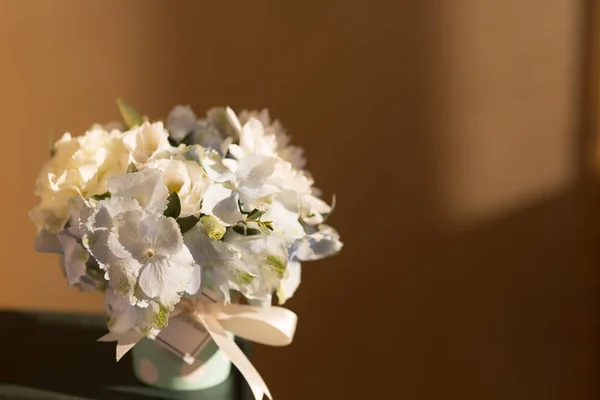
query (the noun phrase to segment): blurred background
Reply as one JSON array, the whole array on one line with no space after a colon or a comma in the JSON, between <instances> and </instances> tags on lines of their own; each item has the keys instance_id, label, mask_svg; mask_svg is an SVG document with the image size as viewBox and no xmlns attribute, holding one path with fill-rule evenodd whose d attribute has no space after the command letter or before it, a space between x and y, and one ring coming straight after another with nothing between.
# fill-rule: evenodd
<instances>
[{"instance_id":1,"label":"blurred background","mask_svg":"<svg viewBox=\"0 0 600 400\"><path fill-rule=\"evenodd\" d=\"M0 308L99 312L101 297L67 290L56 257L33 252L35 230L26 213L37 202L32 193L36 175L48 156L48 137L68 132L80 134L94 123L118 119L115 98L122 96L151 118L164 118L175 104L191 105L199 115L212 106L230 106L236 110L266 108L289 129L295 143L307 149L308 167L328 200L334 192L339 203L330 223L339 230L346 245L339 256L304 266L302 287L287 305L301 318L294 344L284 349L256 346L254 362L278 400L375 398L422 399L598 399L599 362L598 229L600 203L594 173L598 82L597 27L600 9L595 1L557 0L455 1L323 1L282 2L152 1L0 0L0 105L3 127L0 173L4 186L2 198Z\"/></svg>"}]
</instances>

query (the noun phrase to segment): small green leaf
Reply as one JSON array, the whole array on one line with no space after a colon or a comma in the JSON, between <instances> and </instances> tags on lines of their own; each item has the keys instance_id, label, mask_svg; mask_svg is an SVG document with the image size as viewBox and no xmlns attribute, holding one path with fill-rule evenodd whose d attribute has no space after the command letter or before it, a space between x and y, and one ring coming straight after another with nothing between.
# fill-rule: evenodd
<instances>
[{"instance_id":1,"label":"small green leaf","mask_svg":"<svg viewBox=\"0 0 600 400\"><path fill-rule=\"evenodd\" d=\"M52 158L55 154L56 153L55 146L54 134L52 133L50 133L49 138L49 149L50 157Z\"/></svg>"},{"instance_id":2,"label":"small green leaf","mask_svg":"<svg viewBox=\"0 0 600 400\"><path fill-rule=\"evenodd\" d=\"M180 199L177 193L178 192L173 192L168 196L167 203L167 209L164 211L164 215L167 217L177 218L180 215L181 211L181 204Z\"/></svg>"},{"instance_id":3,"label":"small green leaf","mask_svg":"<svg viewBox=\"0 0 600 400\"><path fill-rule=\"evenodd\" d=\"M126 173L133 173L138 172L138 170L134 162L130 162L130 163L127 169Z\"/></svg>"},{"instance_id":4,"label":"small green leaf","mask_svg":"<svg viewBox=\"0 0 600 400\"><path fill-rule=\"evenodd\" d=\"M108 191L101 194L97 194L92 196L92 200L93 199L97 201L100 201L111 197L111 195L109 191Z\"/></svg>"},{"instance_id":5,"label":"small green leaf","mask_svg":"<svg viewBox=\"0 0 600 400\"><path fill-rule=\"evenodd\" d=\"M267 227L266 223L262 221L258 221L257 224L261 232L265 234L265 235L269 235L271 234L271 230Z\"/></svg>"},{"instance_id":6,"label":"small green leaf","mask_svg":"<svg viewBox=\"0 0 600 400\"><path fill-rule=\"evenodd\" d=\"M245 212L243 209L243 202L242 204L240 200L239 197L237 201L238 205L238 208L241 213L248 216L249 212Z\"/></svg>"},{"instance_id":7,"label":"small green leaf","mask_svg":"<svg viewBox=\"0 0 600 400\"><path fill-rule=\"evenodd\" d=\"M144 119L141 114L140 114L130 105L120 98L117 98L117 105L127 128L131 128L135 126L139 126L143 124Z\"/></svg>"},{"instance_id":8,"label":"small green leaf","mask_svg":"<svg viewBox=\"0 0 600 400\"><path fill-rule=\"evenodd\" d=\"M263 223L266 227L268 229L271 231L274 231L273 222L274 221L264 221Z\"/></svg>"},{"instance_id":9,"label":"small green leaf","mask_svg":"<svg viewBox=\"0 0 600 400\"><path fill-rule=\"evenodd\" d=\"M246 223L241 223L235 226L234 225L233 230L239 234L246 236L250 236L258 234L262 232L258 229L248 227Z\"/></svg>"},{"instance_id":10,"label":"small green leaf","mask_svg":"<svg viewBox=\"0 0 600 400\"><path fill-rule=\"evenodd\" d=\"M255 208L247 215L247 219L250 220L258 220L264 213L264 212L260 210Z\"/></svg>"},{"instance_id":11,"label":"small green leaf","mask_svg":"<svg viewBox=\"0 0 600 400\"><path fill-rule=\"evenodd\" d=\"M199 219L198 217L192 215L192 216L177 219L177 223L178 223L182 234L186 233L188 231L191 229L198 223Z\"/></svg>"},{"instance_id":12,"label":"small green leaf","mask_svg":"<svg viewBox=\"0 0 600 400\"><path fill-rule=\"evenodd\" d=\"M246 235L247 227L247 226L243 224L239 224L234 226L233 225L233 230L237 233L242 235Z\"/></svg>"},{"instance_id":13,"label":"small green leaf","mask_svg":"<svg viewBox=\"0 0 600 400\"><path fill-rule=\"evenodd\" d=\"M251 236L260 234L262 232L259 229L253 228L248 227L246 232L246 236Z\"/></svg>"}]
</instances>

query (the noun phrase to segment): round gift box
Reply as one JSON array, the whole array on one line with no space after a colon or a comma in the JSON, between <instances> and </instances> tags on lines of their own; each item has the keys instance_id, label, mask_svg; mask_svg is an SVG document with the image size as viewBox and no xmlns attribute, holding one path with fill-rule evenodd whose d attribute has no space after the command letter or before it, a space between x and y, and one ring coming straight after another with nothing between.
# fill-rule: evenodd
<instances>
[{"instance_id":1,"label":"round gift box","mask_svg":"<svg viewBox=\"0 0 600 400\"><path fill-rule=\"evenodd\" d=\"M231 362L212 340L208 343L196 358L195 362L190 365L181 358L170 351L162 347L152 340L144 338L133 347L132 352L134 374L142 382L148 385L175 391L188 391L206 389L220 384L228 378L231 370Z\"/></svg>"}]
</instances>

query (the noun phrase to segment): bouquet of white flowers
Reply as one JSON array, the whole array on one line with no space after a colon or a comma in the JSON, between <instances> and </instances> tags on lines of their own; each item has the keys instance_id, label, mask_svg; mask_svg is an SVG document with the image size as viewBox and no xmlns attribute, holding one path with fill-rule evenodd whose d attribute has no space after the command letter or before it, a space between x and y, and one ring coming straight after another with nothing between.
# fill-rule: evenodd
<instances>
[{"instance_id":1,"label":"bouquet of white flowers","mask_svg":"<svg viewBox=\"0 0 600 400\"><path fill-rule=\"evenodd\" d=\"M343 247L335 230L324 224L333 207L320 199L312 177L306 172L302 149L289 145L289 138L279 122L271 120L267 111L244 111L237 115L229 108L210 109L205 118L198 118L189 107L175 106L165 122L151 122L119 99L124 126L94 126L82 136L74 137L67 133L51 147L51 159L45 165L37 179L35 193L42 200L29 213L39 230L35 245L38 251L59 253L68 284L83 291L97 290L104 293L108 328L113 339L150 337L155 338L168 323L170 315L176 315L195 301L203 301L207 292L219 304L244 303L270 307L273 294L281 305L293 295L300 282L300 263L336 254Z\"/></svg>"}]
</instances>

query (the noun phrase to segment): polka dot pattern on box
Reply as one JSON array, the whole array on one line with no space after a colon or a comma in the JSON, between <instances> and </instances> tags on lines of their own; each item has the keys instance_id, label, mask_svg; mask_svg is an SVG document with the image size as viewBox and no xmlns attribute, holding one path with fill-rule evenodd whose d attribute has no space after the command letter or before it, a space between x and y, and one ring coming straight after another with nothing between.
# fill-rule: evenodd
<instances>
[{"instance_id":1,"label":"polka dot pattern on box","mask_svg":"<svg viewBox=\"0 0 600 400\"><path fill-rule=\"evenodd\" d=\"M142 359L140 363L139 370L140 375L144 378L142 379L149 384L153 384L157 382L159 377L158 369L150 360L146 359Z\"/></svg>"}]
</instances>

